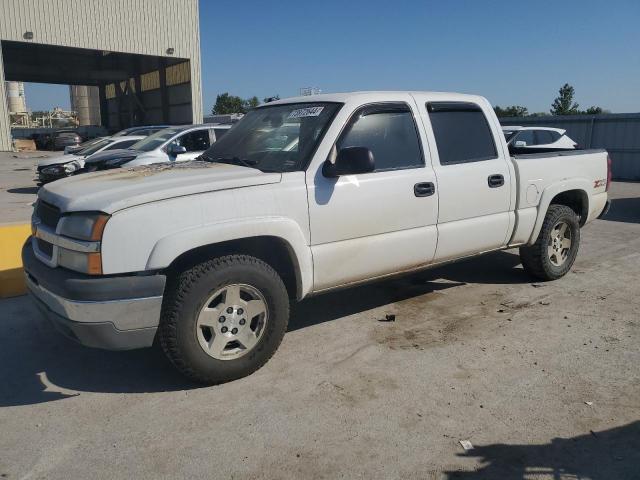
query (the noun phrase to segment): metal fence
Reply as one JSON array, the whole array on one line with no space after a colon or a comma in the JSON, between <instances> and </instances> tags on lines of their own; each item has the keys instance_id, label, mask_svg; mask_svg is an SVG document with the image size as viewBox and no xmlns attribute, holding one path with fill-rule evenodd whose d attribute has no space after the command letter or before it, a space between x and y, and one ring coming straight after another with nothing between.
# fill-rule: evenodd
<instances>
[{"instance_id":1,"label":"metal fence","mask_svg":"<svg viewBox=\"0 0 640 480\"><path fill-rule=\"evenodd\" d=\"M565 129L568 136L578 143L580 148L605 148L610 154L612 161L613 178L617 180L640 180L640 113L626 114L580 115L562 116L522 117L504 117L499 119L502 125L518 125L527 126L538 125Z\"/></svg>"}]
</instances>

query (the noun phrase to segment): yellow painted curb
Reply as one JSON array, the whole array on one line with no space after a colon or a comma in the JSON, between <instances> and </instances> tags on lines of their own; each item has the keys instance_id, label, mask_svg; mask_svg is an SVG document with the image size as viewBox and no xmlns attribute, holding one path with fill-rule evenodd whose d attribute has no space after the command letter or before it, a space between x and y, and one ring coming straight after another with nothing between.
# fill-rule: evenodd
<instances>
[{"instance_id":1,"label":"yellow painted curb","mask_svg":"<svg viewBox=\"0 0 640 480\"><path fill-rule=\"evenodd\" d=\"M26 240L31 233L31 228L29 224L8 224L6 225L0 225L0 298L10 297L25 294L26 290L22 265L21 254L21 250Z\"/></svg>"}]
</instances>

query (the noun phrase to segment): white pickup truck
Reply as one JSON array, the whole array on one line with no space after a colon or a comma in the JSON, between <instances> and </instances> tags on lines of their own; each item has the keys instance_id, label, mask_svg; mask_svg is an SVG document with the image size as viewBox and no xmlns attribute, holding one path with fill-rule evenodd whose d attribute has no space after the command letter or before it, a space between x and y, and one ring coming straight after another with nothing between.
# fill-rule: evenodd
<instances>
[{"instance_id":1,"label":"white pickup truck","mask_svg":"<svg viewBox=\"0 0 640 480\"><path fill-rule=\"evenodd\" d=\"M360 92L295 98L273 102L250 111L239 123L195 161L112 170L63 179L41 188L33 217L33 235L22 250L27 284L37 303L61 331L85 345L113 349L148 347L157 340L174 366L196 381L211 384L244 377L264 365L277 349L288 326L290 300L428 267L494 250L518 247L525 270L541 280L554 280L568 273L578 252L581 228L606 210L610 171L607 153L603 149L511 156L493 109L484 97L449 93L409 92Z\"/></svg>"}]
</instances>

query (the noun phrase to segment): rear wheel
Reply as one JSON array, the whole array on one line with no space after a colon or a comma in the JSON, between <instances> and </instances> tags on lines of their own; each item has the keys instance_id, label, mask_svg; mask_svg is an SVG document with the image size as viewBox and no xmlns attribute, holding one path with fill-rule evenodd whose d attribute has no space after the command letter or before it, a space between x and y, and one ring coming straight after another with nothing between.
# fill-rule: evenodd
<instances>
[{"instance_id":1,"label":"rear wheel","mask_svg":"<svg viewBox=\"0 0 640 480\"><path fill-rule=\"evenodd\" d=\"M579 248L580 238L580 229L578 217L572 209L564 205L550 205L537 240L533 245L520 248L520 256L525 271L537 278L543 280L554 280L563 276L569 271L575 260Z\"/></svg>"},{"instance_id":2,"label":"rear wheel","mask_svg":"<svg viewBox=\"0 0 640 480\"><path fill-rule=\"evenodd\" d=\"M168 287L158 334L161 346L169 359L182 373L200 383L213 384L229 381L249 375L266 363L277 349L287 328L289 313L289 298L285 287L280 277L268 264L256 258L242 255L232 255L214 259L195 266L181 273L173 284Z\"/></svg>"}]
</instances>

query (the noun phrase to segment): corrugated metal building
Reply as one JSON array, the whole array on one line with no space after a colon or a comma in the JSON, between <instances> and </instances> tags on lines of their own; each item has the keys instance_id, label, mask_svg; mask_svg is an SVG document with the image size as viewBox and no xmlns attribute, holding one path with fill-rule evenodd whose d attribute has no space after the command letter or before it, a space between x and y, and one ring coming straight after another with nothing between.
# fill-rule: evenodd
<instances>
[{"instance_id":1,"label":"corrugated metal building","mask_svg":"<svg viewBox=\"0 0 640 480\"><path fill-rule=\"evenodd\" d=\"M611 156L613 178L617 180L640 180L640 113L622 113L618 114L580 115L528 117L504 117L499 119L502 125L543 126L561 128L567 130L567 135L577 142L580 148L605 148Z\"/></svg>"},{"instance_id":2,"label":"corrugated metal building","mask_svg":"<svg viewBox=\"0 0 640 480\"><path fill-rule=\"evenodd\" d=\"M197 0L3 0L0 4L0 115L0 150L9 150L11 146L7 104L5 100L5 80L73 85L93 85L99 87L102 124L111 131L133 125L160 123L178 124L202 122L202 106L198 6Z\"/></svg>"}]
</instances>

